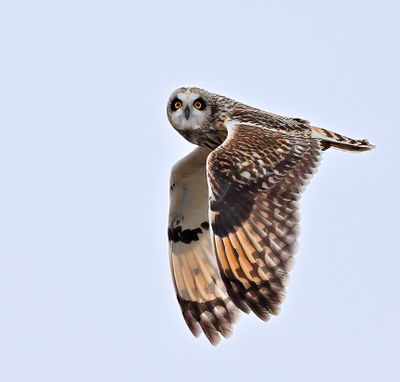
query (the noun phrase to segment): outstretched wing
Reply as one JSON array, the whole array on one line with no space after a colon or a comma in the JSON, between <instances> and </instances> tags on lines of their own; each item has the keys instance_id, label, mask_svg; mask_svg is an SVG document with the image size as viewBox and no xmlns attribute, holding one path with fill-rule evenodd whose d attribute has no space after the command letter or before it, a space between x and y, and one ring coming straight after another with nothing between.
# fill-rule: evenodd
<instances>
[{"instance_id":1,"label":"outstretched wing","mask_svg":"<svg viewBox=\"0 0 400 382\"><path fill-rule=\"evenodd\" d=\"M196 148L195 150L176 164L171 172L169 225L168 229L170 260L171 270L178 300L185 320L193 334L197 337L203 331L212 344L217 344L222 336L226 337L230 335L238 310L229 298L221 277L211 243L208 215L208 191L206 173L206 159L211 150L203 148Z\"/></svg>"},{"instance_id":2,"label":"outstretched wing","mask_svg":"<svg viewBox=\"0 0 400 382\"><path fill-rule=\"evenodd\" d=\"M297 202L303 187L316 168L320 158L321 149L318 141L312 139L307 131L295 132L276 130L249 123L234 122L228 122L229 135L225 142L211 153L208 158L208 172L210 199L210 216L214 245L222 277L229 295L238 307L245 312L253 311L257 316L264 320L277 313L284 294L285 283L295 248L299 218Z\"/></svg>"}]
</instances>

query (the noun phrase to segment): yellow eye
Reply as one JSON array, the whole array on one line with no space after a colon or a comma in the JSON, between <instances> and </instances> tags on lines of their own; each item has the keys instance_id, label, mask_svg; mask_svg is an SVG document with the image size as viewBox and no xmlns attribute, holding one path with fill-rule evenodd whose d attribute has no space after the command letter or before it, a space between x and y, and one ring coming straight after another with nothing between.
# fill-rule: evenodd
<instances>
[{"instance_id":1,"label":"yellow eye","mask_svg":"<svg viewBox=\"0 0 400 382\"><path fill-rule=\"evenodd\" d=\"M195 108L197 109L201 109L202 107L202 103L200 101L196 101L194 104Z\"/></svg>"},{"instance_id":2,"label":"yellow eye","mask_svg":"<svg viewBox=\"0 0 400 382\"><path fill-rule=\"evenodd\" d=\"M180 101L176 101L174 104L175 109L178 109L182 107L182 103Z\"/></svg>"}]
</instances>

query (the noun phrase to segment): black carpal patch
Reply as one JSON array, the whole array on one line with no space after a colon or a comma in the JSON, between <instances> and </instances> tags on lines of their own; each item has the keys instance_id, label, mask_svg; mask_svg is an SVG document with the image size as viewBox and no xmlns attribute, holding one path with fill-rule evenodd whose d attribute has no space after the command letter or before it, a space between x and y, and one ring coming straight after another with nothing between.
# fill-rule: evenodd
<instances>
[{"instance_id":1,"label":"black carpal patch","mask_svg":"<svg viewBox=\"0 0 400 382\"><path fill-rule=\"evenodd\" d=\"M208 221L204 221L206 222L201 223L200 227L201 225L201 229L202 228L205 230L209 230L209 225Z\"/></svg>"},{"instance_id":2,"label":"black carpal patch","mask_svg":"<svg viewBox=\"0 0 400 382\"><path fill-rule=\"evenodd\" d=\"M221 237L224 237L235 231L236 227L241 226L249 217L252 211L254 203L255 195L251 187L244 187L241 189L232 185L231 187L227 189L221 198L217 200L212 199L210 203L210 208L213 212L217 212L212 223L212 229L215 234Z\"/></svg>"},{"instance_id":3,"label":"black carpal patch","mask_svg":"<svg viewBox=\"0 0 400 382\"><path fill-rule=\"evenodd\" d=\"M192 229L194 230L188 229L182 230L182 226L178 226L174 228L168 228L168 238L170 241L177 242L182 242L186 244L190 244L193 241L198 241L199 239L198 235L202 234L202 229L200 228Z\"/></svg>"}]
</instances>

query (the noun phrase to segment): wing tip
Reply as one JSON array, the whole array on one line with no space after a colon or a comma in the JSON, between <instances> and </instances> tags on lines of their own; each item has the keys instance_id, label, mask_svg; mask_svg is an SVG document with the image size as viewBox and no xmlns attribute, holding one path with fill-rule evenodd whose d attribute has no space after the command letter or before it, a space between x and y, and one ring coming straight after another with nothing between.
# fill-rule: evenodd
<instances>
[{"instance_id":1,"label":"wing tip","mask_svg":"<svg viewBox=\"0 0 400 382\"><path fill-rule=\"evenodd\" d=\"M177 296L182 312L184 318L186 323L193 335L197 338L203 333L212 345L215 346L219 344L222 338L229 338L233 332L233 327L237 320L239 315L239 310L230 298L220 298L207 302L194 302L183 299L179 296Z\"/></svg>"}]
</instances>

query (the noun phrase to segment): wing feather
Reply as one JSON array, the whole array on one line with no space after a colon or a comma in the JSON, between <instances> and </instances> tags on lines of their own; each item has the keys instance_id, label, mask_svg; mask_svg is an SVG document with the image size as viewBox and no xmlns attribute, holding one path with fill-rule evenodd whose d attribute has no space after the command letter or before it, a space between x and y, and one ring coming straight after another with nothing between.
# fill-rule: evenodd
<instances>
[{"instance_id":1,"label":"wing feather","mask_svg":"<svg viewBox=\"0 0 400 382\"><path fill-rule=\"evenodd\" d=\"M302 189L318 165L321 151L318 141L311 139L307 132L292 134L285 132L263 128L258 125L242 124L238 122L232 128L225 142L211 153L208 158L208 178L210 197L210 218L214 245L222 277L228 294L239 308L246 312L252 311L263 320L268 320L271 314L277 314L285 292L285 285L292 261L298 234L298 202Z\"/></svg>"},{"instance_id":2,"label":"wing feather","mask_svg":"<svg viewBox=\"0 0 400 382\"><path fill-rule=\"evenodd\" d=\"M171 197L169 223L170 262L172 275L177 296L184 318L191 332L197 337L203 332L212 344L217 344L222 336L227 337L231 334L233 324L238 314L238 310L229 297L223 283L212 246L208 218L208 192L206 174L206 158L211 150L198 148L174 166L171 176Z\"/></svg>"}]
</instances>

